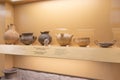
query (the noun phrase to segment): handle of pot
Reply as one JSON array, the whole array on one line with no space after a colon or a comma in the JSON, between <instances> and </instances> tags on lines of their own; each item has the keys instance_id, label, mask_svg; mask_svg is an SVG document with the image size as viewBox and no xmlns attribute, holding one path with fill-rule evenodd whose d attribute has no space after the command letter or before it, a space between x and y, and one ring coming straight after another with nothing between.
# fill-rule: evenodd
<instances>
[{"instance_id":1,"label":"handle of pot","mask_svg":"<svg viewBox=\"0 0 120 80\"><path fill-rule=\"evenodd\" d=\"M35 36L33 36L33 39L36 40L38 38Z\"/></svg>"}]
</instances>

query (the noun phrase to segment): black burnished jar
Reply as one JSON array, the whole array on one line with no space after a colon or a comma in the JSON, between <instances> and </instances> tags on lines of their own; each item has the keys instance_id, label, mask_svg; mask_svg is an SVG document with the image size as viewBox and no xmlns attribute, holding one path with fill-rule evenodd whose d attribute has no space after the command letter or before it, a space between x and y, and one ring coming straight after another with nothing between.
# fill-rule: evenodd
<instances>
[{"instance_id":1,"label":"black burnished jar","mask_svg":"<svg viewBox=\"0 0 120 80\"><path fill-rule=\"evenodd\" d=\"M20 40L23 44L28 45L32 44L33 43L34 43L37 38L36 36L33 36L33 33L22 33L20 36Z\"/></svg>"},{"instance_id":2,"label":"black burnished jar","mask_svg":"<svg viewBox=\"0 0 120 80\"><path fill-rule=\"evenodd\" d=\"M52 39L53 38L49 35L49 31L43 31L45 32L41 32L41 34L38 38L38 41L43 45L47 45L51 43Z\"/></svg>"}]
</instances>

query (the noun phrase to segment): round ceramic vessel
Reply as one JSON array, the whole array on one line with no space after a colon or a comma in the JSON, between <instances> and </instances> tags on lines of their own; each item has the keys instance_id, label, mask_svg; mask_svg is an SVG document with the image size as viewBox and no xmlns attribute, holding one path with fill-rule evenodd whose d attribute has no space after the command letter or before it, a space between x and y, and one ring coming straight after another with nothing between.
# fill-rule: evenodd
<instances>
[{"instance_id":1,"label":"round ceramic vessel","mask_svg":"<svg viewBox=\"0 0 120 80\"><path fill-rule=\"evenodd\" d=\"M38 41L43 45L49 45L51 43L52 39L53 38L49 35L49 31L43 31L45 32L41 32L40 36L38 37Z\"/></svg>"},{"instance_id":2,"label":"round ceramic vessel","mask_svg":"<svg viewBox=\"0 0 120 80\"><path fill-rule=\"evenodd\" d=\"M13 24L9 24L11 25L8 25L8 29L4 34L5 45L6 44L16 44L17 43L19 39L19 35L15 30L15 26Z\"/></svg>"},{"instance_id":3,"label":"round ceramic vessel","mask_svg":"<svg viewBox=\"0 0 120 80\"><path fill-rule=\"evenodd\" d=\"M33 36L33 33L22 33L20 36L20 40L23 44L28 45L33 44L37 38L36 36Z\"/></svg>"},{"instance_id":4,"label":"round ceramic vessel","mask_svg":"<svg viewBox=\"0 0 120 80\"><path fill-rule=\"evenodd\" d=\"M57 39L58 43L62 46L65 46L70 45L73 35L65 33L64 34L62 33L58 34L57 35Z\"/></svg>"},{"instance_id":5,"label":"round ceramic vessel","mask_svg":"<svg viewBox=\"0 0 120 80\"><path fill-rule=\"evenodd\" d=\"M85 47L89 45L90 43L90 38L88 37L82 37L80 38L76 38L75 41L80 47Z\"/></svg>"}]
</instances>

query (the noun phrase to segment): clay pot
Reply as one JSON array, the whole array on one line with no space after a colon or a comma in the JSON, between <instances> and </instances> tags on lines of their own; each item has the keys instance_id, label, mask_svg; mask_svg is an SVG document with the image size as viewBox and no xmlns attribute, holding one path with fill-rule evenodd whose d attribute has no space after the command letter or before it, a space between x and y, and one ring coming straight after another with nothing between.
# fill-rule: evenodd
<instances>
[{"instance_id":1,"label":"clay pot","mask_svg":"<svg viewBox=\"0 0 120 80\"><path fill-rule=\"evenodd\" d=\"M41 34L38 39L38 40L42 45L46 45L46 46L51 43L52 39L53 38L49 35L49 31L43 31L45 32L41 32Z\"/></svg>"},{"instance_id":2,"label":"clay pot","mask_svg":"<svg viewBox=\"0 0 120 80\"><path fill-rule=\"evenodd\" d=\"M12 69L8 69L3 71L4 73L4 80L8 79L12 79L10 80L17 78L17 69L13 68Z\"/></svg>"},{"instance_id":3,"label":"clay pot","mask_svg":"<svg viewBox=\"0 0 120 80\"><path fill-rule=\"evenodd\" d=\"M101 47L106 48L113 46L116 42L116 40L114 40L110 42L100 42L96 40L95 41L94 40L95 44Z\"/></svg>"},{"instance_id":4,"label":"clay pot","mask_svg":"<svg viewBox=\"0 0 120 80\"><path fill-rule=\"evenodd\" d=\"M89 45L90 43L90 38L88 37L83 37L81 38L75 38L74 41L81 47L85 47Z\"/></svg>"},{"instance_id":5,"label":"clay pot","mask_svg":"<svg viewBox=\"0 0 120 80\"><path fill-rule=\"evenodd\" d=\"M16 44L19 39L19 34L15 31L14 27L16 27L12 24L10 24L9 26L8 24L8 29L4 34L4 39L6 44Z\"/></svg>"},{"instance_id":6,"label":"clay pot","mask_svg":"<svg viewBox=\"0 0 120 80\"><path fill-rule=\"evenodd\" d=\"M33 33L22 33L20 36L20 40L23 44L28 45L32 44L33 43L34 43L37 38L36 36L33 36Z\"/></svg>"},{"instance_id":7,"label":"clay pot","mask_svg":"<svg viewBox=\"0 0 120 80\"><path fill-rule=\"evenodd\" d=\"M69 34L65 33L67 34L62 33L58 34L57 33L57 37L56 35L58 43L62 46L66 46L71 44L70 43L72 39L73 35Z\"/></svg>"}]
</instances>

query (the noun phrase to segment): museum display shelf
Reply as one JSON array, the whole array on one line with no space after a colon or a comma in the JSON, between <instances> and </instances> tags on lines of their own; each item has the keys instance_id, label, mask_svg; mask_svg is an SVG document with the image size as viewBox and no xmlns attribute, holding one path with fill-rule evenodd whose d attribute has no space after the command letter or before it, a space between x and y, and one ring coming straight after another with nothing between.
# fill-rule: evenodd
<instances>
[{"instance_id":1,"label":"museum display shelf","mask_svg":"<svg viewBox=\"0 0 120 80\"><path fill-rule=\"evenodd\" d=\"M31 56L47 57L52 58L59 58L70 59L85 60L95 61L104 62L119 63L120 63L120 48L108 48L92 47L68 47L52 46L48 46L32 45L0 45L0 53L3 54L16 55Z\"/></svg>"}]
</instances>

